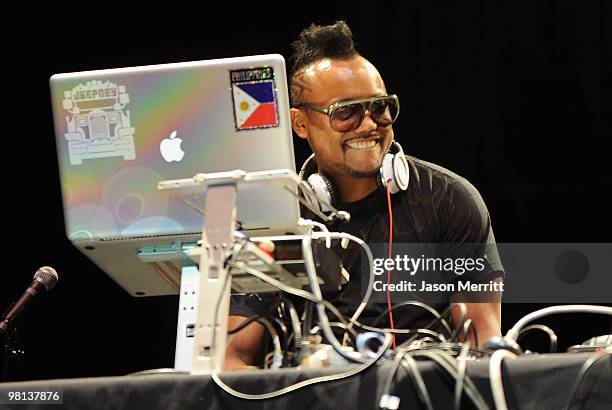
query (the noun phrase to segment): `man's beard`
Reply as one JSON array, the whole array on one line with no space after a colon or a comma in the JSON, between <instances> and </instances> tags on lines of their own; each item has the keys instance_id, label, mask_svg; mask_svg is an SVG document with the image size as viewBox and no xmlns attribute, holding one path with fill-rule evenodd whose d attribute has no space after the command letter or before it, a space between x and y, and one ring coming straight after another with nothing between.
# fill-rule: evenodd
<instances>
[{"instance_id":1,"label":"man's beard","mask_svg":"<svg viewBox=\"0 0 612 410\"><path fill-rule=\"evenodd\" d=\"M379 136L380 138L378 142L379 146L377 150L379 149L383 152L382 157L378 158L377 164L374 168L367 170L362 170L356 169L351 166L351 160L347 158L346 159L347 149L343 147L344 161L343 165L342 163L342 168L347 175L356 178L371 178L377 176L381 168L384 154L389 149L388 145L384 151L381 147L386 146L384 143L384 138L380 134L376 133L372 133L363 137Z\"/></svg>"},{"instance_id":2,"label":"man's beard","mask_svg":"<svg viewBox=\"0 0 612 410\"><path fill-rule=\"evenodd\" d=\"M343 167L347 174L352 177L359 178L369 178L374 177L378 174L380 167L378 167L372 170L365 170L365 171L353 169L349 166L345 165Z\"/></svg>"}]
</instances>

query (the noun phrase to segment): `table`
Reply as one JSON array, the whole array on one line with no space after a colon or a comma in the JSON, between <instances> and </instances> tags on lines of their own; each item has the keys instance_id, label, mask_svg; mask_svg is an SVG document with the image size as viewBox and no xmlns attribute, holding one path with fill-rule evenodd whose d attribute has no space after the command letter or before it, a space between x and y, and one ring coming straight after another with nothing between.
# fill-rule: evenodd
<instances>
[{"instance_id":1,"label":"table","mask_svg":"<svg viewBox=\"0 0 612 410\"><path fill-rule=\"evenodd\" d=\"M348 379L313 385L275 399L252 401L235 398L222 391L208 375L167 374L11 382L0 384L0 392L5 398L8 391L50 391L63 390L63 405L50 408L83 409L235 409L376 409L392 364L391 360L384 360L362 373ZM506 397L509 409L558 409L562 407L584 362L590 357L591 353L565 353L559 354L525 355L513 360L504 360L503 375ZM251 393L260 393L280 388L306 378L339 372L339 368L327 369L288 369L236 372L221 374L225 382L238 390ZM595 365L584 380L574 402L574 408L599 409L612 408L612 360L609 355ZM435 409L453 409L454 382L432 361L419 361L418 366L425 382ZM467 371L489 405L494 409L488 377L488 358L468 362ZM395 380L394 393L401 398L400 408L421 409L410 378L401 367ZM1 404L0 408L20 409L43 407L41 405Z\"/></svg>"}]
</instances>

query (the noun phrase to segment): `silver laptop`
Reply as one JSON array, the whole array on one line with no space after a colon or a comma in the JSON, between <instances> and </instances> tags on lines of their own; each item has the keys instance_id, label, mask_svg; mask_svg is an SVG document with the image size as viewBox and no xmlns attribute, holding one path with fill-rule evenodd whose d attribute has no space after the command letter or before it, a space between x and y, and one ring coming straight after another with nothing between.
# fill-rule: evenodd
<instances>
[{"instance_id":1,"label":"silver laptop","mask_svg":"<svg viewBox=\"0 0 612 410\"><path fill-rule=\"evenodd\" d=\"M177 294L179 288L182 244L197 241L201 236L205 198L200 195L180 196L158 191L158 182L191 177L199 173L223 172L239 169L249 172L279 169L295 170L285 63L281 55L263 55L246 57L58 74L51 76L50 83L66 232L72 243L133 296ZM277 186L239 192L237 202L239 229L250 236L275 235L298 230L299 208L297 198L286 189ZM161 256L151 262L153 250Z\"/></svg>"}]
</instances>

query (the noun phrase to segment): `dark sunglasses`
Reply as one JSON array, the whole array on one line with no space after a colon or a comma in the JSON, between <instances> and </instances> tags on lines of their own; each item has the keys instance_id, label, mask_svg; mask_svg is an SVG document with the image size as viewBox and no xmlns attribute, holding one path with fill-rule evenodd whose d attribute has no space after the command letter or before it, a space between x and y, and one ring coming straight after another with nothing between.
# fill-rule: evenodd
<instances>
[{"instance_id":1,"label":"dark sunglasses","mask_svg":"<svg viewBox=\"0 0 612 410\"><path fill-rule=\"evenodd\" d=\"M366 111L368 111L373 121L379 126L385 127L390 125L397 119L399 112L399 100L397 95L386 95L362 99L348 100L335 102L326 108L321 107L308 103L297 104L296 108L304 108L328 115L330 119L330 124L333 129L339 132L349 132L359 128L365 116Z\"/></svg>"}]
</instances>

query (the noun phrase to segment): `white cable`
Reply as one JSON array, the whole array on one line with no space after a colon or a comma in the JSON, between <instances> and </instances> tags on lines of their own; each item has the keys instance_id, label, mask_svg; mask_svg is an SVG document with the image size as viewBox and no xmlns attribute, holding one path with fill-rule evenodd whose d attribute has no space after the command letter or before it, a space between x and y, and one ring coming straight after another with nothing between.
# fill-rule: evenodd
<instances>
[{"instance_id":1,"label":"white cable","mask_svg":"<svg viewBox=\"0 0 612 410\"><path fill-rule=\"evenodd\" d=\"M456 367L455 358L444 351L428 350L414 350L408 353L415 357L425 357L436 362L439 365L453 378L456 380L460 377ZM482 396L471 379L467 375L464 381L464 390L476 408L480 410L488 410L489 407L482 397Z\"/></svg>"},{"instance_id":2,"label":"white cable","mask_svg":"<svg viewBox=\"0 0 612 410\"><path fill-rule=\"evenodd\" d=\"M328 234L330 233L327 227L323 224L319 222L313 221L314 220L300 218L298 222L299 225L303 226L318 227L322 231ZM327 249L331 248L331 239L328 235L325 239Z\"/></svg>"},{"instance_id":3,"label":"white cable","mask_svg":"<svg viewBox=\"0 0 612 410\"><path fill-rule=\"evenodd\" d=\"M229 394L238 398L250 400L264 400L280 396L294 391L304 387L318 383L334 381L350 377L355 375L365 370L378 361L389 348L391 346L392 338L390 334L385 334L385 342L380 348L375 358L363 364L352 370L328 376L322 376L300 382L273 392L258 394L249 394L240 392L225 384L219 377L218 373L214 372L211 374L212 378L219 387Z\"/></svg>"},{"instance_id":4,"label":"white cable","mask_svg":"<svg viewBox=\"0 0 612 410\"><path fill-rule=\"evenodd\" d=\"M274 350L272 363L270 367L272 369L277 369L281 367L282 366L283 356L282 350L278 333L274 332L276 333L272 335L272 341L274 346Z\"/></svg>"},{"instance_id":5,"label":"white cable","mask_svg":"<svg viewBox=\"0 0 612 410\"><path fill-rule=\"evenodd\" d=\"M374 265L372 252L367 244L359 238L349 234L335 232L331 233L319 232L312 232L312 239L317 239L325 237L329 237L333 239L348 239L353 241L360 245L363 248L367 255L369 264L369 280L366 292L362 301L349 322L349 328L352 328L353 324L357 321L359 317L365 308L371 296L373 289L374 280L373 265Z\"/></svg>"},{"instance_id":6,"label":"white cable","mask_svg":"<svg viewBox=\"0 0 612 410\"><path fill-rule=\"evenodd\" d=\"M454 399L455 410L460 409L461 399L463 392L463 388L467 365L467 358L469 351L470 343L467 339L467 334L466 336L466 340L462 346L459 355L457 359L457 368L458 376L457 381L455 387L455 401ZM470 319L467 320L471 323Z\"/></svg>"},{"instance_id":7,"label":"white cable","mask_svg":"<svg viewBox=\"0 0 612 410\"><path fill-rule=\"evenodd\" d=\"M490 384L496 410L507 410L507 406L503 386L501 367L503 359L508 358L516 358L515 354L507 350L502 349L494 352L490 359L489 366L489 372Z\"/></svg>"},{"instance_id":8,"label":"white cable","mask_svg":"<svg viewBox=\"0 0 612 410\"><path fill-rule=\"evenodd\" d=\"M270 368L275 369L282 367L283 357L283 352L281 347L280 340L278 333L275 329L273 324L265 316L255 320L261 324L267 331L270 335L273 344L272 361Z\"/></svg>"},{"instance_id":9,"label":"white cable","mask_svg":"<svg viewBox=\"0 0 612 410\"><path fill-rule=\"evenodd\" d=\"M364 363L369 361L360 357L352 356L342 349L342 346L336 337L331 328L324 306L322 302L316 304L317 313L319 318L319 322L324 335L336 352L349 361ZM309 280L313 294L318 300L322 300L322 294L319 285L316 271L316 267L313 256L312 249L312 239L314 238L309 235L302 236L302 249L304 264ZM350 329L350 322L346 329Z\"/></svg>"},{"instance_id":10,"label":"white cable","mask_svg":"<svg viewBox=\"0 0 612 410\"><path fill-rule=\"evenodd\" d=\"M229 284L231 284L231 273L229 269L226 269L226 273L224 276L224 281L222 285L222 290L215 304L212 336L210 346L210 364L211 372L214 373L215 371L216 337L217 330L217 322L220 306L226 289ZM226 263L228 263L235 258L236 258L244 246L248 242L242 237L242 233L237 236L235 234L235 242L230 256L226 259Z\"/></svg>"},{"instance_id":11,"label":"white cable","mask_svg":"<svg viewBox=\"0 0 612 410\"><path fill-rule=\"evenodd\" d=\"M278 288L283 291L314 302L315 303L323 303L321 299L317 299L312 293L296 288L292 287L281 282L262 272L252 268L245 264L241 262L229 262L228 265L242 270L245 272L250 274Z\"/></svg>"},{"instance_id":12,"label":"white cable","mask_svg":"<svg viewBox=\"0 0 612 410\"><path fill-rule=\"evenodd\" d=\"M312 293L287 285L273 278L265 273L252 268L241 262L229 262L228 265L241 270L252 275L284 292L291 294L316 303L321 303L325 306L326 301L317 299ZM371 327L357 322L351 322L366 330L382 333L403 334L416 334L414 333L429 334L437 338L439 342L446 342L444 335L438 333L427 329L395 329Z\"/></svg>"},{"instance_id":13,"label":"white cable","mask_svg":"<svg viewBox=\"0 0 612 410\"><path fill-rule=\"evenodd\" d=\"M291 322L293 327L294 333L294 344L296 349L301 348L302 344L303 336L301 332L301 327L298 314L295 308L291 302L287 299L288 302L285 307L289 310L289 314Z\"/></svg>"},{"instance_id":14,"label":"white cable","mask_svg":"<svg viewBox=\"0 0 612 410\"><path fill-rule=\"evenodd\" d=\"M320 209L326 208L331 211L331 216L326 216L322 211L314 212L317 216L322 217L318 214L325 216L320 219L324 220L333 221L333 219L337 217L339 213L338 209L331 205L331 203L326 200L318 195L305 180L301 180L298 186L302 189L302 192L305 191L319 202ZM314 210L310 206L309 209Z\"/></svg>"},{"instance_id":15,"label":"white cable","mask_svg":"<svg viewBox=\"0 0 612 410\"><path fill-rule=\"evenodd\" d=\"M548 315L563 313L592 313L612 315L612 307L597 306L591 305L562 305L560 306L556 306L544 308L533 312L523 317L507 332L506 337L514 341L516 341L521 330L526 324L532 321Z\"/></svg>"}]
</instances>

